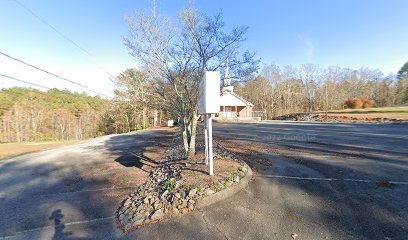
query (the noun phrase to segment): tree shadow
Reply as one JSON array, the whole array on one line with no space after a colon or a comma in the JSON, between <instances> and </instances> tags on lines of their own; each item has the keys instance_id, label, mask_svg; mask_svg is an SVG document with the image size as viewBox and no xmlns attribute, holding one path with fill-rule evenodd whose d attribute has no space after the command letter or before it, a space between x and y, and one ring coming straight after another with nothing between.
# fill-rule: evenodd
<instances>
[{"instance_id":1,"label":"tree shadow","mask_svg":"<svg viewBox=\"0 0 408 240\"><path fill-rule=\"evenodd\" d=\"M114 160L115 162L119 163L125 167L134 167L138 168L143 171L148 172L150 172L143 168L143 166L147 166L150 168L154 168L160 162L151 159L145 156L133 153L128 153L119 157Z\"/></svg>"},{"instance_id":2,"label":"tree shadow","mask_svg":"<svg viewBox=\"0 0 408 240\"><path fill-rule=\"evenodd\" d=\"M113 136L106 142L105 146L110 153L111 154L117 156L115 162L119 163L125 167L134 167L146 171L143 167L145 166L149 168L155 167L158 164L164 160L160 148L168 147L174 135L174 133L166 131L156 131L158 130L150 132L142 132L138 134L129 134ZM147 153L158 157L158 159L153 159L147 156L146 157Z\"/></svg>"}]
</instances>

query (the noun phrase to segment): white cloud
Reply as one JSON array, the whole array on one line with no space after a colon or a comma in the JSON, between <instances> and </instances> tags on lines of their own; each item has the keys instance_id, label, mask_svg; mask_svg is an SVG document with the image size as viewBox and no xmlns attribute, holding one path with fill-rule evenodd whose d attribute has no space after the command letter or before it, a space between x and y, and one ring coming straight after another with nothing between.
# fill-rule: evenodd
<instances>
[{"instance_id":1,"label":"white cloud","mask_svg":"<svg viewBox=\"0 0 408 240\"><path fill-rule=\"evenodd\" d=\"M314 57L315 51L315 46L311 38L300 35L298 35L298 38L301 42L303 46L303 49L304 53L308 60L310 60Z\"/></svg>"}]
</instances>

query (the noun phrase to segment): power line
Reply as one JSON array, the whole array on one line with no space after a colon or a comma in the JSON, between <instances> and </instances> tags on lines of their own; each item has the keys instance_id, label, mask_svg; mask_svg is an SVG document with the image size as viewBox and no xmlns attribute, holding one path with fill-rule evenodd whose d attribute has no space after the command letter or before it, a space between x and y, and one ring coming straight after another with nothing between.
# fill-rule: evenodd
<instances>
[{"instance_id":1,"label":"power line","mask_svg":"<svg viewBox=\"0 0 408 240\"><path fill-rule=\"evenodd\" d=\"M29 13L40 21L44 24L51 28L54 31L63 38L72 44L83 52L87 55L89 60L100 69L106 73L109 77L114 78L116 78L111 74L103 67L95 61L94 62L93 57L91 53L85 49L75 42L70 38L66 35L60 31L55 27L39 16L26 6L17 0L14 0L17 4L23 8Z\"/></svg>"},{"instance_id":2,"label":"power line","mask_svg":"<svg viewBox=\"0 0 408 240\"><path fill-rule=\"evenodd\" d=\"M108 96L97 92L91 89L84 85L83 85L71 80L64 77L58 76L60 75L55 74L43 69L28 63L22 60L18 59L0 51L0 54L6 57L18 62L35 69L42 72L70 83L81 87L85 89L98 95L100 95L109 98Z\"/></svg>"},{"instance_id":3,"label":"power line","mask_svg":"<svg viewBox=\"0 0 408 240\"><path fill-rule=\"evenodd\" d=\"M36 84L26 81L19 79L9 76L1 74L0 75L2 77L8 78L19 82L20 82L31 85L42 88L49 90L51 89L51 88Z\"/></svg>"},{"instance_id":4,"label":"power line","mask_svg":"<svg viewBox=\"0 0 408 240\"><path fill-rule=\"evenodd\" d=\"M31 64L24 62L24 61L13 57L0 51L0 54L11 59L19 62L23 64L33 68L37 70L41 71L55 77L59 78L63 80L79 86L84 88L88 88L87 87L83 85L70 80L63 77L61 77L57 75L46 70L44 70Z\"/></svg>"}]
</instances>

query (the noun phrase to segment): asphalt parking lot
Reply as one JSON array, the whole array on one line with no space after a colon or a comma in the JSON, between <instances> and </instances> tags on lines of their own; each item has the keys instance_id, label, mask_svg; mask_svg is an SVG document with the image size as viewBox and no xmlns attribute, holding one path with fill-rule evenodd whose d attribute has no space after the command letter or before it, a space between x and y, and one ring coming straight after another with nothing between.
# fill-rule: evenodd
<instances>
[{"instance_id":1,"label":"asphalt parking lot","mask_svg":"<svg viewBox=\"0 0 408 240\"><path fill-rule=\"evenodd\" d=\"M85 143L37 153L25 155L6 160L0 161L0 239L117 239L123 233L117 229L114 217L114 213L122 200L138 186L142 185L157 162L145 157L147 151L154 157L153 146L159 146L172 139L173 134L167 130L151 130L128 134L106 136L90 140Z\"/></svg>"},{"instance_id":2,"label":"asphalt parking lot","mask_svg":"<svg viewBox=\"0 0 408 240\"><path fill-rule=\"evenodd\" d=\"M230 142L230 150L240 153L242 157L250 159L255 154L271 164L261 164L255 163L257 170L256 176L249 186L234 196L207 208L203 211L194 213L184 217L170 220L138 230L128 238L153 239L291 239L292 234L296 234L301 240L332 239L408 239L408 125L299 123L297 122L263 122L265 123L214 124L214 134L217 139Z\"/></svg>"}]
</instances>

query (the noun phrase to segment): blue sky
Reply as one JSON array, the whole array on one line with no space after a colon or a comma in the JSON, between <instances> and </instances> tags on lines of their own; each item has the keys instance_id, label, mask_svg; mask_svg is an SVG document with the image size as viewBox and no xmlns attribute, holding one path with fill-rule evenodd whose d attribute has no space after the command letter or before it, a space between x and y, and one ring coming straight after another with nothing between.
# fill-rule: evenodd
<instances>
[{"instance_id":1,"label":"blue sky","mask_svg":"<svg viewBox=\"0 0 408 240\"><path fill-rule=\"evenodd\" d=\"M249 25L248 39L242 47L247 50L254 51L264 64L274 63L281 66L290 65L298 66L304 63L313 63L325 66L332 65L354 68L365 66L379 69L386 73L395 72L408 60L408 1L404 0L344 0L306 1L284 0L280 1L196 0L194 3L197 8L210 15L222 10L227 29L239 25ZM93 63L90 58L112 74L116 74L136 64L123 44L122 38L128 34L128 28L123 16L130 15L139 10L147 10L151 1L145 0L84 0L17 0L89 52L92 58L56 33L49 27L34 17L13 0L0 0L0 51L22 59L85 85L97 91L111 96L113 87L106 73ZM66 88L77 91L83 89L40 73L0 56L0 73L51 87ZM176 18L179 10L185 5L186 1L176 0L158 0L158 12ZM0 88L25 85L0 77Z\"/></svg>"}]
</instances>

